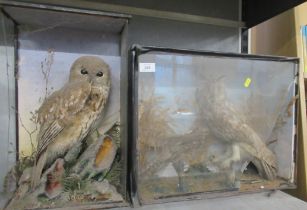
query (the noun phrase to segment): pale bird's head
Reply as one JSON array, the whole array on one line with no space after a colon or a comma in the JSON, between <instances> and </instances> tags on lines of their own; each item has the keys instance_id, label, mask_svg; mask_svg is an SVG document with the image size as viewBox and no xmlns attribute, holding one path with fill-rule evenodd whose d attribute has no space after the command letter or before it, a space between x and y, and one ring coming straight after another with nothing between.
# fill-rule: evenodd
<instances>
[{"instance_id":1,"label":"pale bird's head","mask_svg":"<svg viewBox=\"0 0 307 210\"><path fill-rule=\"evenodd\" d=\"M102 59L96 56L83 56L79 58L72 64L70 71L69 82L78 81L87 81L91 83L94 86L98 87L107 85L108 87L110 84L110 68L108 64Z\"/></svg>"}]
</instances>

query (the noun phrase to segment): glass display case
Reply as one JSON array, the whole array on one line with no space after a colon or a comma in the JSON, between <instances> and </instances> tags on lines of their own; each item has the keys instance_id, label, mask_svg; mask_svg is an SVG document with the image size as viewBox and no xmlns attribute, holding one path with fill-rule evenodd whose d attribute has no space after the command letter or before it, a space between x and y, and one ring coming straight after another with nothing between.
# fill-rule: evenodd
<instances>
[{"instance_id":1,"label":"glass display case","mask_svg":"<svg viewBox=\"0 0 307 210\"><path fill-rule=\"evenodd\" d=\"M8 2L1 5L0 16L0 54L2 99L0 113L1 126L0 173L0 208L11 209L65 208L74 207L79 209L120 207L129 205L126 201L126 168L125 127L120 123L125 121L126 95L121 93L121 89L125 87L126 66L122 65L126 40L127 21L129 16L125 15L31 4L25 5L21 3Z\"/></svg>"},{"instance_id":2,"label":"glass display case","mask_svg":"<svg viewBox=\"0 0 307 210\"><path fill-rule=\"evenodd\" d=\"M296 85L298 70L298 58L293 58L261 56L212 52L203 52L162 48L136 46L131 49L131 65L130 92L131 96L130 109L131 113L129 135L133 155L130 161L131 167L131 187L134 200L144 204L230 195L241 193L267 190L291 188L295 187L296 117Z\"/></svg>"}]
</instances>

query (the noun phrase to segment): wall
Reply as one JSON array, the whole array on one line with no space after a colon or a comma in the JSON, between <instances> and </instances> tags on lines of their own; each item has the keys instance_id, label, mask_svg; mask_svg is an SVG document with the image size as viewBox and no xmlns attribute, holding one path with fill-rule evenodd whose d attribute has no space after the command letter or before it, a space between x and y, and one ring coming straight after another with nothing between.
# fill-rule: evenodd
<instances>
[{"instance_id":1,"label":"wall","mask_svg":"<svg viewBox=\"0 0 307 210\"><path fill-rule=\"evenodd\" d=\"M286 56L302 57L301 40L300 27L307 24L307 3L304 3L273 18L251 29L251 52L255 54L264 54ZM306 131L307 127L306 120L306 109L304 85L304 79L303 68L300 68L299 81L299 89L300 95L298 117L298 140L297 177L297 189L293 190L288 190L289 193L307 201L307 153L306 155L307 147L307 135ZM302 66L301 62L300 66Z\"/></svg>"},{"instance_id":2,"label":"wall","mask_svg":"<svg viewBox=\"0 0 307 210\"><path fill-rule=\"evenodd\" d=\"M255 54L279 55L284 56L290 56L297 57L296 36L296 32L294 24L295 23L294 10L290 10L283 13L251 29L251 52Z\"/></svg>"},{"instance_id":3,"label":"wall","mask_svg":"<svg viewBox=\"0 0 307 210\"><path fill-rule=\"evenodd\" d=\"M128 46L135 44L159 46L175 48L179 48L201 50L208 50L230 52L239 52L239 33L238 28L232 27L215 26L213 25L178 21L160 18L150 17L151 16L155 16L154 12L165 11L169 12L182 13L183 20L186 15L196 15L205 17L236 21L240 19L240 14L239 10L240 4L240 0L194 0L192 5L189 1L179 0L170 0L166 1L160 0L145 0L141 1L135 0L91 0L88 2L110 4L118 6L131 7L132 18L129 24L129 31ZM152 13L147 16L133 15L133 8L140 8L153 10Z\"/></svg>"},{"instance_id":4,"label":"wall","mask_svg":"<svg viewBox=\"0 0 307 210\"><path fill-rule=\"evenodd\" d=\"M186 14L190 14L204 16L234 20L238 20L239 16L239 1L237 0L194 0L192 5L190 1L182 0L141 0L143 1L135 0L88 0L88 2L95 2L127 6L139 8L143 8L150 9L165 11L176 12Z\"/></svg>"},{"instance_id":5,"label":"wall","mask_svg":"<svg viewBox=\"0 0 307 210\"><path fill-rule=\"evenodd\" d=\"M90 0L86 1L82 0L52 0L22 0L21 2L41 3L48 4L93 10L129 14L133 16L129 22L128 41L128 47L132 44L152 45L177 48L185 48L197 50L216 50L226 52L239 52L240 46L240 38L238 26L240 25L240 14L241 0L196 0L192 3L182 0L170 0L166 1L160 0L145 0L141 1L133 0L98 0Z\"/></svg>"},{"instance_id":6,"label":"wall","mask_svg":"<svg viewBox=\"0 0 307 210\"><path fill-rule=\"evenodd\" d=\"M222 27L209 25L197 24L174 21L140 16L134 16L129 23L128 46L132 44L138 44L152 46L157 46L188 49L233 52L239 52L239 40L238 29L234 28Z\"/></svg>"}]
</instances>

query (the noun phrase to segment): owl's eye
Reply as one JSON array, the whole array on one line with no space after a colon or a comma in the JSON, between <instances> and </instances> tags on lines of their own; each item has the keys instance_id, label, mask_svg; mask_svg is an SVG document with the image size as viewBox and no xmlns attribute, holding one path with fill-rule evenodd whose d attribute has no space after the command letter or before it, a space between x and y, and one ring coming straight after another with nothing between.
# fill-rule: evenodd
<instances>
[{"instance_id":1,"label":"owl's eye","mask_svg":"<svg viewBox=\"0 0 307 210\"><path fill-rule=\"evenodd\" d=\"M84 68L81 69L81 74L88 74L88 71Z\"/></svg>"},{"instance_id":2,"label":"owl's eye","mask_svg":"<svg viewBox=\"0 0 307 210\"><path fill-rule=\"evenodd\" d=\"M96 76L101 77L103 76L103 72L99 71L96 75Z\"/></svg>"}]
</instances>

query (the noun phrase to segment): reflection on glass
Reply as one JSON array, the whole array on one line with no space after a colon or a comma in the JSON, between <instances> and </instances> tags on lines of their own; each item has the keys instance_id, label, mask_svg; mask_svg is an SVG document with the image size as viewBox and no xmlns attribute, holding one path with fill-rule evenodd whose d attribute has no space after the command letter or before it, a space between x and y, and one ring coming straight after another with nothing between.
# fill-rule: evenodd
<instances>
[{"instance_id":1,"label":"reflection on glass","mask_svg":"<svg viewBox=\"0 0 307 210\"><path fill-rule=\"evenodd\" d=\"M184 195L201 192L216 192L234 190L249 191L261 188L276 188L285 183L293 182L293 112L292 99L294 92L294 81L295 64L291 62L282 62L266 60L252 60L248 59L212 56L194 56L171 53L152 52L141 54L138 58L139 63L155 63L155 69L151 72L145 72L139 68L138 79L138 122L137 145L138 157L137 162L139 195L142 203L150 203L157 199Z\"/></svg>"}]
</instances>

